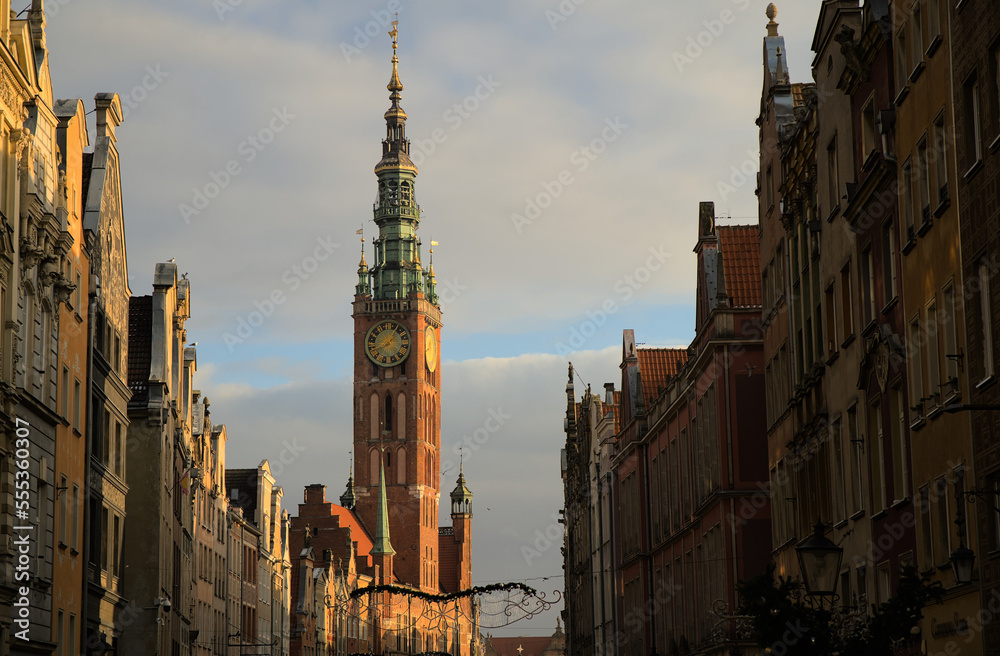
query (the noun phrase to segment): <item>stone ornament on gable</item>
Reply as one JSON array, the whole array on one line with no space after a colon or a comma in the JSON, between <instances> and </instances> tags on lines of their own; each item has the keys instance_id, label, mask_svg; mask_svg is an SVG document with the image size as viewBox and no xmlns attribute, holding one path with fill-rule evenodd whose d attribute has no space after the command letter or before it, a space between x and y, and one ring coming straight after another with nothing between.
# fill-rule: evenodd
<instances>
[{"instance_id":1,"label":"stone ornament on gable","mask_svg":"<svg viewBox=\"0 0 1000 656\"><path fill-rule=\"evenodd\" d=\"M25 128L19 128L11 131L11 139L15 145L15 157L18 163L21 168L27 168L28 162L32 159L31 148L34 139L34 135Z\"/></svg>"}]
</instances>

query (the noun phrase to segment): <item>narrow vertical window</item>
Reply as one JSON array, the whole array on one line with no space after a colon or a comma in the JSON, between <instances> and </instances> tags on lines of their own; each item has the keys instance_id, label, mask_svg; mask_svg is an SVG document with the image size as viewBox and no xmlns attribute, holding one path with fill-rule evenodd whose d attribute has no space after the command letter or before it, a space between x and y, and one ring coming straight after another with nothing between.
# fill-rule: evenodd
<instances>
[{"instance_id":1,"label":"narrow vertical window","mask_svg":"<svg viewBox=\"0 0 1000 656\"><path fill-rule=\"evenodd\" d=\"M878 149L878 136L876 126L876 112L874 95L865 104L862 111L862 151L863 161L867 159L872 153Z\"/></svg>"},{"instance_id":2,"label":"narrow vertical window","mask_svg":"<svg viewBox=\"0 0 1000 656\"><path fill-rule=\"evenodd\" d=\"M927 142L925 137L918 144L917 149L918 159L917 164L918 204L914 209L919 213L920 219L920 228L923 229L927 226L930 220L930 205L931 197L929 167Z\"/></svg>"},{"instance_id":3,"label":"narrow vertical window","mask_svg":"<svg viewBox=\"0 0 1000 656\"><path fill-rule=\"evenodd\" d=\"M979 298L980 304L980 323L982 334L982 350L984 366L984 372L983 381L994 375L994 361L992 333L991 291L990 270L986 263L981 263L978 268L980 288Z\"/></svg>"},{"instance_id":4,"label":"narrow vertical window","mask_svg":"<svg viewBox=\"0 0 1000 656\"><path fill-rule=\"evenodd\" d=\"M894 227L892 221L888 221L883 225L881 238L882 252L882 271L883 283L885 290L885 303L888 304L897 294L896 241Z\"/></svg>"},{"instance_id":5,"label":"narrow vertical window","mask_svg":"<svg viewBox=\"0 0 1000 656\"><path fill-rule=\"evenodd\" d=\"M915 222L914 215L915 211L913 201L913 168L911 160L907 159L902 165L900 179L900 188L898 191L898 199L902 216L905 241L910 242L914 241L916 237Z\"/></svg>"},{"instance_id":6,"label":"narrow vertical window","mask_svg":"<svg viewBox=\"0 0 1000 656\"><path fill-rule=\"evenodd\" d=\"M919 1L913 4L911 19L911 31L910 35L911 47L911 59L910 63L911 71L911 75L915 74L923 59L924 46L923 45L923 28L921 7Z\"/></svg>"},{"instance_id":7,"label":"narrow vertical window","mask_svg":"<svg viewBox=\"0 0 1000 656\"><path fill-rule=\"evenodd\" d=\"M385 432L391 432L393 424L393 404L391 394L387 394L384 403L384 412L383 419Z\"/></svg>"},{"instance_id":8,"label":"narrow vertical window","mask_svg":"<svg viewBox=\"0 0 1000 656\"><path fill-rule=\"evenodd\" d=\"M874 510L878 511L886 509L885 462L887 453L881 402L877 401L874 405L869 407L869 433L871 445L871 490L873 498Z\"/></svg>"},{"instance_id":9,"label":"narrow vertical window","mask_svg":"<svg viewBox=\"0 0 1000 656\"><path fill-rule=\"evenodd\" d=\"M872 252L871 244L864 248L861 258L861 278L860 282L862 295L863 323L866 327L875 317L875 305L874 272Z\"/></svg>"},{"instance_id":10,"label":"narrow vertical window","mask_svg":"<svg viewBox=\"0 0 1000 656\"><path fill-rule=\"evenodd\" d=\"M934 481L935 524L934 528L935 540L935 565L943 565L947 564L950 551L950 534L948 482L942 477Z\"/></svg>"},{"instance_id":11,"label":"narrow vertical window","mask_svg":"<svg viewBox=\"0 0 1000 656\"><path fill-rule=\"evenodd\" d=\"M945 126L945 118L943 114L934 122L934 153L935 175L935 185L937 193L936 203L938 207L944 206L949 200L948 170L947 166L948 150L948 138Z\"/></svg>"},{"instance_id":12,"label":"narrow vertical window","mask_svg":"<svg viewBox=\"0 0 1000 656\"><path fill-rule=\"evenodd\" d=\"M827 151L827 179L830 209L830 215L840 205L839 191L840 186L839 179L839 160L837 148L837 136L835 135L828 146Z\"/></svg>"},{"instance_id":13,"label":"narrow vertical window","mask_svg":"<svg viewBox=\"0 0 1000 656\"><path fill-rule=\"evenodd\" d=\"M897 94L901 94L906 85L909 74L907 63L908 54L906 32L906 27L905 25L898 30L896 37L895 61L896 69ZM898 96L897 100L900 104L903 100Z\"/></svg>"},{"instance_id":14,"label":"narrow vertical window","mask_svg":"<svg viewBox=\"0 0 1000 656\"><path fill-rule=\"evenodd\" d=\"M843 441L842 419L838 416L836 420L830 426L830 436L832 445L834 504L834 517L837 522L845 519L846 505L847 482L845 477Z\"/></svg>"},{"instance_id":15,"label":"narrow vertical window","mask_svg":"<svg viewBox=\"0 0 1000 656\"><path fill-rule=\"evenodd\" d=\"M919 489L919 497L920 533L921 547L923 554L923 558L921 561L921 570L927 570L935 564L933 549L932 532L932 523L930 489L925 485Z\"/></svg>"},{"instance_id":16,"label":"narrow vertical window","mask_svg":"<svg viewBox=\"0 0 1000 656\"><path fill-rule=\"evenodd\" d=\"M903 392L901 387L894 387L890 394L891 449L892 457L893 487L893 502L899 502L909 497L908 478L908 470L906 440Z\"/></svg>"},{"instance_id":17,"label":"narrow vertical window","mask_svg":"<svg viewBox=\"0 0 1000 656\"><path fill-rule=\"evenodd\" d=\"M941 399L940 370L940 356L938 331L939 327L937 312L936 299L932 299L927 305L925 326L927 345L926 355L927 359L927 366L928 390L926 396L930 397L931 402L935 406L939 405Z\"/></svg>"},{"instance_id":18,"label":"narrow vertical window","mask_svg":"<svg viewBox=\"0 0 1000 656\"><path fill-rule=\"evenodd\" d=\"M81 510L80 487L74 483L72 491L70 519L70 539L69 546L74 549L80 549L79 539L80 511Z\"/></svg>"},{"instance_id":19,"label":"narrow vertical window","mask_svg":"<svg viewBox=\"0 0 1000 656\"><path fill-rule=\"evenodd\" d=\"M910 397L911 407L918 419L924 414L923 408L924 400L922 369L921 365L922 357L922 340L920 318L917 314L911 320L909 326L909 337L907 345L910 383Z\"/></svg>"},{"instance_id":20,"label":"narrow vertical window","mask_svg":"<svg viewBox=\"0 0 1000 656\"><path fill-rule=\"evenodd\" d=\"M849 337L854 334L853 321L853 283L851 273L851 265L849 261L841 271L840 277L842 334L845 341Z\"/></svg>"},{"instance_id":21,"label":"narrow vertical window","mask_svg":"<svg viewBox=\"0 0 1000 656\"><path fill-rule=\"evenodd\" d=\"M857 406L855 405L848 409L847 425L850 442L852 457L851 479L852 497L852 514L865 510L863 476L865 467L864 442L859 433Z\"/></svg>"},{"instance_id":22,"label":"narrow vertical window","mask_svg":"<svg viewBox=\"0 0 1000 656\"><path fill-rule=\"evenodd\" d=\"M940 0L926 0L927 3L926 10L927 15L926 20L928 31L928 52L932 52L936 41L942 36L941 31L941 17Z\"/></svg>"},{"instance_id":23,"label":"narrow vertical window","mask_svg":"<svg viewBox=\"0 0 1000 656\"><path fill-rule=\"evenodd\" d=\"M975 73L966 83L964 87L965 113L966 123L965 130L966 148L972 161L965 162L970 169L980 162L983 156L982 147L982 133L979 88L979 83Z\"/></svg>"},{"instance_id":24,"label":"narrow vertical window","mask_svg":"<svg viewBox=\"0 0 1000 656\"><path fill-rule=\"evenodd\" d=\"M79 431L81 430L82 413L82 386L80 381L76 378L74 386L73 428Z\"/></svg>"},{"instance_id":25,"label":"narrow vertical window","mask_svg":"<svg viewBox=\"0 0 1000 656\"><path fill-rule=\"evenodd\" d=\"M62 371L61 400L61 413L65 419L70 417L70 386L69 369L64 366Z\"/></svg>"},{"instance_id":26,"label":"narrow vertical window","mask_svg":"<svg viewBox=\"0 0 1000 656\"><path fill-rule=\"evenodd\" d=\"M67 525L69 510L69 498L68 481L66 476L61 476L59 488L56 493L59 497L59 501L58 506L59 510L58 533L58 542L61 544L67 544Z\"/></svg>"}]
</instances>

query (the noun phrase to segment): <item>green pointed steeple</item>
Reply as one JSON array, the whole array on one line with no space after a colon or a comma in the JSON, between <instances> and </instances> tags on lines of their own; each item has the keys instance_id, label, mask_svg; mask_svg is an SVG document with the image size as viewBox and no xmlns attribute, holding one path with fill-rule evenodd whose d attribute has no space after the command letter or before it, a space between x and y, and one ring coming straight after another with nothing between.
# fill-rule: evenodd
<instances>
[{"instance_id":1,"label":"green pointed steeple","mask_svg":"<svg viewBox=\"0 0 1000 656\"><path fill-rule=\"evenodd\" d=\"M410 143L405 134L407 115L400 105L402 86L398 75L397 39L398 33L395 23L390 34L393 38L392 74L387 88L390 92L391 107L384 114L387 127L386 139L382 142L382 158L374 169L378 179L378 197L373 209L375 222L379 229L379 234L374 241L374 263L371 270L373 300L387 300L407 298L414 294L424 293L425 282L420 263L420 242L416 235L420 218L420 208L415 199L415 178L419 171L409 155Z\"/></svg>"},{"instance_id":2,"label":"green pointed steeple","mask_svg":"<svg viewBox=\"0 0 1000 656\"><path fill-rule=\"evenodd\" d=\"M384 471L384 463L380 463L379 490L378 495L375 533L374 540L374 544L371 550L371 555L394 555L395 553L391 545ZM387 576L391 573L385 572Z\"/></svg>"}]
</instances>

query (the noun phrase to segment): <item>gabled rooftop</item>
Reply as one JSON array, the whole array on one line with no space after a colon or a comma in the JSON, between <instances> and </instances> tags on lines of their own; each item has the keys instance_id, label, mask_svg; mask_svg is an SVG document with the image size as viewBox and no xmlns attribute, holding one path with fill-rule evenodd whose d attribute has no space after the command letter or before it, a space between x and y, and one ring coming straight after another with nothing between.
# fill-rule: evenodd
<instances>
[{"instance_id":1,"label":"gabled rooftop","mask_svg":"<svg viewBox=\"0 0 1000 656\"><path fill-rule=\"evenodd\" d=\"M731 306L737 308L762 307L762 299L758 227L754 225L716 226L723 265L726 293L731 302Z\"/></svg>"},{"instance_id":2,"label":"gabled rooftop","mask_svg":"<svg viewBox=\"0 0 1000 656\"><path fill-rule=\"evenodd\" d=\"M680 368L687 361L687 350L682 348L656 348L636 347L642 384L643 400L647 409L666 387L671 379L676 376Z\"/></svg>"}]
</instances>

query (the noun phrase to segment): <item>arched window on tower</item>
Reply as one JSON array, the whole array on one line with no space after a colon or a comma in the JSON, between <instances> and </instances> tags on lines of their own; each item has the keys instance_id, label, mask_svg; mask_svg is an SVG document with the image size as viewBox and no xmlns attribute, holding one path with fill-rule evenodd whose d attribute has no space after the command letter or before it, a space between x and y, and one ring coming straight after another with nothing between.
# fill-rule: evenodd
<instances>
[{"instance_id":1,"label":"arched window on tower","mask_svg":"<svg viewBox=\"0 0 1000 656\"><path fill-rule=\"evenodd\" d=\"M379 439L379 397L377 393L373 393L371 396L370 405L370 439L375 440Z\"/></svg>"},{"instance_id":2,"label":"arched window on tower","mask_svg":"<svg viewBox=\"0 0 1000 656\"><path fill-rule=\"evenodd\" d=\"M405 439L406 409L406 398L404 393L400 392L397 401L397 435L398 439Z\"/></svg>"},{"instance_id":3,"label":"arched window on tower","mask_svg":"<svg viewBox=\"0 0 1000 656\"><path fill-rule=\"evenodd\" d=\"M402 484L406 484L406 454L405 449L401 447L397 452L397 483Z\"/></svg>"},{"instance_id":4,"label":"arched window on tower","mask_svg":"<svg viewBox=\"0 0 1000 656\"><path fill-rule=\"evenodd\" d=\"M377 485L379 477L379 457L377 448L370 451L370 474L369 485Z\"/></svg>"},{"instance_id":5,"label":"arched window on tower","mask_svg":"<svg viewBox=\"0 0 1000 656\"><path fill-rule=\"evenodd\" d=\"M383 421L384 421L384 429L387 433L392 431L393 415L393 406L391 394L387 394L385 398Z\"/></svg>"}]
</instances>

